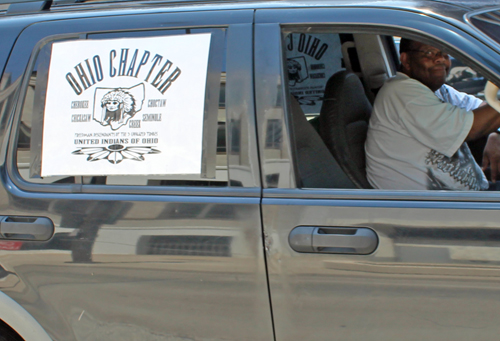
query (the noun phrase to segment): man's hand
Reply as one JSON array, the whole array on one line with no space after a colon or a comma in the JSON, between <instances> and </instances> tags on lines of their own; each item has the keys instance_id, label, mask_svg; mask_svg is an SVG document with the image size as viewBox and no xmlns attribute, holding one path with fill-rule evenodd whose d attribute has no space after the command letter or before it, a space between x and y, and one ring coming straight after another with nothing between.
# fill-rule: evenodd
<instances>
[{"instance_id":1,"label":"man's hand","mask_svg":"<svg viewBox=\"0 0 500 341\"><path fill-rule=\"evenodd\" d=\"M491 172L491 181L495 184L497 177L498 173L500 170L500 134L494 133L489 134L486 145L483 152L482 166L483 172L489 165Z\"/></svg>"}]
</instances>

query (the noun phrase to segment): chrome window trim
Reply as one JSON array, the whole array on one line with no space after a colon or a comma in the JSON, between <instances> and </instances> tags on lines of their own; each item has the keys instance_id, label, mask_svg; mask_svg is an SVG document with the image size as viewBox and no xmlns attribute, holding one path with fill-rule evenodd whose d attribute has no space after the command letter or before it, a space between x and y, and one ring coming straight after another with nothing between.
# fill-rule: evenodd
<instances>
[{"instance_id":1,"label":"chrome window trim","mask_svg":"<svg viewBox=\"0 0 500 341\"><path fill-rule=\"evenodd\" d=\"M281 189L272 188L263 190L263 198L274 199L279 199L330 200L361 200L386 202L395 201L407 201L416 202L420 201L453 202L487 202L496 203L500 202L500 192L488 191L427 191L403 190L356 189L310 189L306 188L302 189L298 188L292 189Z\"/></svg>"},{"instance_id":2,"label":"chrome window trim","mask_svg":"<svg viewBox=\"0 0 500 341\"><path fill-rule=\"evenodd\" d=\"M96 199L96 194L100 200L108 195L110 200L124 200L122 201L139 200L135 196L140 196L143 200L152 201L154 197L161 198L166 196L189 197L197 196L200 197L260 198L261 194L260 188L219 187L211 188L196 187L140 186L123 186L101 185L87 185L75 184L56 186L33 184L26 186L20 185L7 175L5 169L1 168L0 173L4 178L6 188L11 192L17 196L29 198L38 198L43 199L60 198L61 194L71 194L79 196L71 199ZM124 195L121 198L116 197ZM180 199L171 199L177 201Z\"/></svg>"},{"instance_id":3,"label":"chrome window trim","mask_svg":"<svg viewBox=\"0 0 500 341\"><path fill-rule=\"evenodd\" d=\"M67 195L67 199L76 200L101 200L120 201L124 202L128 201L181 202L199 202L202 197L219 198L220 202L232 204L245 203L256 204L255 200L260 200L260 189L256 188L227 188L227 190L221 191L220 190L216 193L209 193L198 188L185 188L187 192L183 192L181 187L177 190L161 192L144 191L129 192L131 191L105 192L86 192L81 190L81 186L75 186L75 191L55 192L57 191L34 191L30 189L27 191L14 184L12 180L7 177L4 181L6 187L16 198L39 199L49 200L52 199L63 199ZM127 187L125 186L115 186L118 187Z\"/></svg>"}]
</instances>

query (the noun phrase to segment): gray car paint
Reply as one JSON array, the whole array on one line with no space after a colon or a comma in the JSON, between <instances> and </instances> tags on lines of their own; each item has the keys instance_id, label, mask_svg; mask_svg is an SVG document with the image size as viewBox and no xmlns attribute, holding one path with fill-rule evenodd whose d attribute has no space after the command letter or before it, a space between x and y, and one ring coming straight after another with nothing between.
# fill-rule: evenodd
<instances>
[{"instance_id":1,"label":"gray car paint","mask_svg":"<svg viewBox=\"0 0 500 341\"><path fill-rule=\"evenodd\" d=\"M498 46L480 44L463 18L468 9L477 8L477 2L460 1L460 7L441 2L409 1L289 1L202 4L194 2L166 8L164 3L135 3L63 5L56 3L48 14L4 16L0 21L4 26L20 25L8 34L10 47L21 27L34 26L20 42L32 47L47 34L35 28L43 20L51 34L96 30L145 29L160 26L162 14L178 15L177 26L233 25L229 33L240 54L228 60L228 70L227 118L242 122L238 148L228 152L229 177L241 185L224 188L128 188L124 186L70 185L50 188L25 182L16 173L12 153L7 153L13 116L22 90L21 81L30 56L14 49L13 77L1 102L0 133L2 137L0 207L2 216L45 216L54 220L57 235L49 242L29 242L25 251L0 251L1 291L30 313L54 340L132 339L157 340L273 340L273 320L276 340L375 339L407 338L412 339L491 339L498 334L497 304L498 254L498 195L494 193L432 193L350 190L309 190L296 188L289 131L285 129L279 158L264 151L266 119L279 117L287 128L287 104L280 55L280 23L314 23L325 17L324 22L372 25L380 29L389 23L418 30L457 46L489 76L498 80ZM301 254L288 246L288 232L298 225L368 227L377 232L380 246L372 255ZM229 241L231 253L225 257L144 254L144 242L156 236L210 236L212 241ZM71 253L91 244L91 262L75 262ZM252 19L256 7L255 49L252 57ZM373 16L373 7L385 8L386 16ZM65 239L74 228L81 232L76 240ZM270 174L280 173L279 189ZM0 66L10 52L2 49ZM254 113L253 78L255 82L256 117ZM237 138L227 129L229 141ZM142 21L137 12L150 17ZM286 11L294 6L298 14ZM497 5L493 0L482 5ZM256 65L252 75L252 58Z\"/></svg>"}]
</instances>

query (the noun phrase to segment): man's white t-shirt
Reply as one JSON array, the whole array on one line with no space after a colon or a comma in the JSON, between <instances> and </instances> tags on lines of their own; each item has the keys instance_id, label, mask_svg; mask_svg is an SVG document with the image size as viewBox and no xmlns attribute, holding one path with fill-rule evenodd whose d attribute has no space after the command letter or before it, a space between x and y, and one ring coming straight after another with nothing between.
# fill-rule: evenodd
<instances>
[{"instance_id":1,"label":"man's white t-shirt","mask_svg":"<svg viewBox=\"0 0 500 341\"><path fill-rule=\"evenodd\" d=\"M473 96L461 93L444 84L435 94L424 84L399 72L396 77L389 79L378 93L370 120L367 138L365 146L367 179L374 188L389 189L423 190L428 189L457 190L484 190L488 188L488 182L481 169L474 159L465 141L473 122L473 110L483 102Z\"/></svg>"}]
</instances>

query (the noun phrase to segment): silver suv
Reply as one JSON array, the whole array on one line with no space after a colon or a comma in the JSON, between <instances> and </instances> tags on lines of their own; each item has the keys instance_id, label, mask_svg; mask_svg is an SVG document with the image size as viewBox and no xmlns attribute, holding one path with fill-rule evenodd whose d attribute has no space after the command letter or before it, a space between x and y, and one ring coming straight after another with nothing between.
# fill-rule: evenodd
<instances>
[{"instance_id":1,"label":"silver suv","mask_svg":"<svg viewBox=\"0 0 500 341\"><path fill-rule=\"evenodd\" d=\"M328 94L327 83L342 71L358 76L361 87L340 96L346 110L358 103L372 104L383 82L397 73L399 56L397 46L400 36L420 40L451 53L456 67L448 82L483 99L486 80L494 87L488 101L495 104L500 77L500 7L497 0L469 1L333 1L87 1L50 0L0 3L0 340L279 340L498 340L500 321L500 200L499 192L378 190L371 188L364 177L364 157L351 149L363 145L365 136L339 130L335 150L320 136L322 108ZM480 163L483 141L470 147Z\"/></svg>"}]
</instances>

